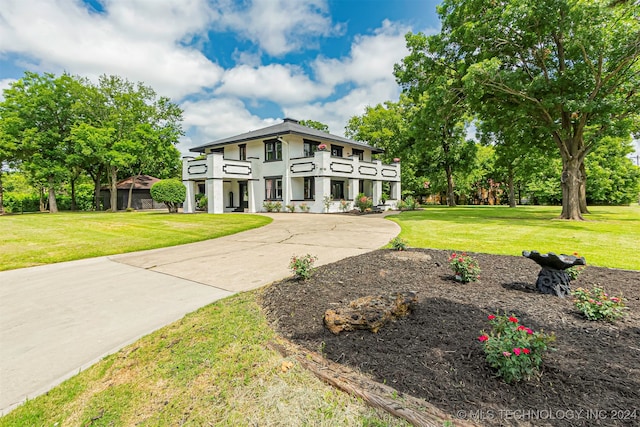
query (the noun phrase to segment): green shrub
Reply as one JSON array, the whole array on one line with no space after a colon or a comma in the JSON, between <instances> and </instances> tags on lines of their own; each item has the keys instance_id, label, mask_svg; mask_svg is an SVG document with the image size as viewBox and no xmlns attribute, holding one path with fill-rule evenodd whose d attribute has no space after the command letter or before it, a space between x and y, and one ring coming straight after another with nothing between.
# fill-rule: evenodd
<instances>
[{"instance_id":1,"label":"green shrub","mask_svg":"<svg viewBox=\"0 0 640 427\"><path fill-rule=\"evenodd\" d=\"M492 329L488 334L483 331L478 340L483 344L487 362L493 368L497 370L497 375L503 378L508 383L526 380L537 374L542 363L544 351L550 350L549 346L555 339L554 334L545 334L541 332L535 332L531 329L521 324L515 316L497 315L492 314L488 316Z\"/></svg>"},{"instance_id":2,"label":"green shrub","mask_svg":"<svg viewBox=\"0 0 640 427\"><path fill-rule=\"evenodd\" d=\"M305 280L311 277L314 270L313 265L318 258L309 254L305 255L301 257L292 256L289 266L290 270L294 273L295 278L299 280Z\"/></svg>"},{"instance_id":3,"label":"green shrub","mask_svg":"<svg viewBox=\"0 0 640 427\"><path fill-rule=\"evenodd\" d=\"M464 252L461 254L452 253L448 260L450 268L454 271L456 280L457 280L463 283L478 281L481 270L476 259L469 256Z\"/></svg>"},{"instance_id":4,"label":"green shrub","mask_svg":"<svg viewBox=\"0 0 640 427\"><path fill-rule=\"evenodd\" d=\"M357 197L355 203L356 207L362 212L366 212L368 208L370 210L373 206L373 202L371 198L366 196L362 193L360 193Z\"/></svg>"},{"instance_id":5,"label":"green shrub","mask_svg":"<svg viewBox=\"0 0 640 427\"><path fill-rule=\"evenodd\" d=\"M30 194L12 193L6 192L3 197L3 204L6 213L39 212L40 208L40 197L36 194Z\"/></svg>"},{"instance_id":6,"label":"green shrub","mask_svg":"<svg viewBox=\"0 0 640 427\"><path fill-rule=\"evenodd\" d=\"M393 250L400 251L406 250L407 246L407 242L403 239L397 236L394 238L389 242Z\"/></svg>"},{"instance_id":7,"label":"green shrub","mask_svg":"<svg viewBox=\"0 0 640 427\"><path fill-rule=\"evenodd\" d=\"M182 183L182 182L176 179L167 179L165 180L160 180L153 185L150 190L151 196L153 200L159 203L163 203L168 207L169 212L173 213L177 212L179 204L184 203L186 196L186 188Z\"/></svg>"},{"instance_id":8,"label":"green shrub","mask_svg":"<svg viewBox=\"0 0 640 427\"><path fill-rule=\"evenodd\" d=\"M296 209L296 208L295 204L292 203L287 205L286 204L286 208L289 212L294 213Z\"/></svg>"},{"instance_id":9,"label":"green shrub","mask_svg":"<svg viewBox=\"0 0 640 427\"><path fill-rule=\"evenodd\" d=\"M202 196L198 198L196 202L197 204L197 208L204 210L206 210L208 207L208 200L207 196L203 195Z\"/></svg>"},{"instance_id":10,"label":"green shrub","mask_svg":"<svg viewBox=\"0 0 640 427\"><path fill-rule=\"evenodd\" d=\"M625 309L624 299L620 297L610 296L606 293L604 289L596 286L591 291L580 287L572 292L573 300L575 307L582 312L587 319L592 320L605 320L613 322L625 314L623 310Z\"/></svg>"}]
</instances>

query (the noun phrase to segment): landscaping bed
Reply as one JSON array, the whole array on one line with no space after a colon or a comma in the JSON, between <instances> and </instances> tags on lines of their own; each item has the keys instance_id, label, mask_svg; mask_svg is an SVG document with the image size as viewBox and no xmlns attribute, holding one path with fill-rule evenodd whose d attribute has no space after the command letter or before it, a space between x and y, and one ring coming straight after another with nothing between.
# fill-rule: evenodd
<instances>
[{"instance_id":1,"label":"landscaping bed","mask_svg":"<svg viewBox=\"0 0 640 427\"><path fill-rule=\"evenodd\" d=\"M478 422L482 425L537 425L567 426L584 425L640 425L640 271L627 271L588 266L571 286L590 288L598 284L611 294L626 298L628 315L615 323L588 321L574 307L570 299L536 293L535 283L540 267L532 261L523 257L470 254L478 260L482 270L479 282L464 284L455 282L448 264L449 251L412 249L408 251L379 250L318 268L308 281L284 280L273 284L262 292L261 303L272 324L282 336L310 350L323 353L326 358L356 369L403 393L424 399L454 417ZM496 312L514 314L521 323L532 329L556 333L555 351L546 353L541 375L532 380L508 385L487 365L478 335L491 329L486 316ZM323 325L324 312L364 296L389 294L400 291L416 291L418 298L417 308L407 317L386 325L376 334L361 330L333 335Z\"/></svg>"}]
</instances>

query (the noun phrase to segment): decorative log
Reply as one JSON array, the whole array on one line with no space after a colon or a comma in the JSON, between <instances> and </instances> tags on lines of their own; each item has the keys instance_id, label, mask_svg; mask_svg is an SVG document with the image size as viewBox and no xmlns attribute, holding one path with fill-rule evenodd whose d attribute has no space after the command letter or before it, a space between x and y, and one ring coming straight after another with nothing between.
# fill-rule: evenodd
<instances>
[{"instance_id":1,"label":"decorative log","mask_svg":"<svg viewBox=\"0 0 640 427\"><path fill-rule=\"evenodd\" d=\"M324 318L324 322L327 328L336 335L343 331L350 331L356 329L365 329L370 330L375 333L385 324L389 321L408 315L417 301L417 297L415 292L403 292L385 296L367 296L351 301L347 307L326 310Z\"/></svg>"},{"instance_id":2,"label":"decorative log","mask_svg":"<svg viewBox=\"0 0 640 427\"><path fill-rule=\"evenodd\" d=\"M459 427L476 427L478 424L453 417L426 401L409 395L400 393L392 387L379 383L362 375L348 367L326 359L319 354L302 348L287 340L280 338L277 343L272 341L267 346L286 357L293 357L302 366L310 371L324 382L351 395L362 399L371 406L379 408L416 426L423 427L440 427L444 425Z\"/></svg>"}]
</instances>

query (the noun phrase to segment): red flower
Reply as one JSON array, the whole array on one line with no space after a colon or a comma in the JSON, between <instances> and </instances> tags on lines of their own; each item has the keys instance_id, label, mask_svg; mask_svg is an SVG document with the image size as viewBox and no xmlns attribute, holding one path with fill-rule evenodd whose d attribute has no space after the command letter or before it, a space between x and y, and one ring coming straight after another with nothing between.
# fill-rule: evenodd
<instances>
[{"instance_id":1,"label":"red flower","mask_svg":"<svg viewBox=\"0 0 640 427\"><path fill-rule=\"evenodd\" d=\"M532 330L528 328L526 330L527 334L532 334L534 333L533 330Z\"/></svg>"},{"instance_id":2,"label":"red flower","mask_svg":"<svg viewBox=\"0 0 640 427\"><path fill-rule=\"evenodd\" d=\"M530 354L530 349L526 348L524 348L521 350L525 353L523 354Z\"/></svg>"},{"instance_id":3,"label":"red flower","mask_svg":"<svg viewBox=\"0 0 640 427\"><path fill-rule=\"evenodd\" d=\"M460 262L463 262L464 261L462 257L458 258L459 263Z\"/></svg>"},{"instance_id":4,"label":"red flower","mask_svg":"<svg viewBox=\"0 0 640 427\"><path fill-rule=\"evenodd\" d=\"M480 335L482 336L478 337L478 340L482 342L486 341L490 338L486 335Z\"/></svg>"},{"instance_id":5,"label":"red flower","mask_svg":"<svg viewBox=\"0 0 640 427\"><path fill-rule=\"evenodd\" d=\"M497 317L496 316L492 314L488 316L488 320L493 320Z\"/></svg>"},{"instance_id":6,"label":"red flower","mask_svg":"<svg viewBox=\"0 0 640 427\"><path fill-rule=\"evenodd\" d=\"M516 317L512 316L510 316L508 320L511 322L516 323L518 323L518 319Z\"/></svg>"},{"instance_id":7,"label":"red flower","mask_svg":"<svg viewBox=\"0 0 640 427\"><path fill-rule=\"evenodd\" d=\"M521 349L519 348L515 348L514 347L513 352L516 356L519 356L521 352Z\"/></svg>"},{"instance_id":8,"label":"red flower","mask_svg":"<svg viewBox=\"0 0 640 427\"><path fill-rule=\"evenodd\" d=\"M528 329L525 326L521 325L520 324L517 328L518 331L524 330Z\"/></svg>"}]
</instances>

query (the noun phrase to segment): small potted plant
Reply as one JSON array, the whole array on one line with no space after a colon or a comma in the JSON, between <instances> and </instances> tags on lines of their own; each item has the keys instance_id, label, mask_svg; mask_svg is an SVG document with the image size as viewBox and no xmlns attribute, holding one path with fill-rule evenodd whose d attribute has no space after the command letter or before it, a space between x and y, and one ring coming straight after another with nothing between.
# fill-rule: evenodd
<instances>
[{"instance_id":1,"label":"small potted plant","mask_svg":"<svg viewBox=\"0 0 640 427\"><path fill-rule=\"evenodd\" d=\"M320 151L326 151L327 149L327 145L325 144L319 144L317 148L319 152Z\"/></svg>"}]
</instances>

